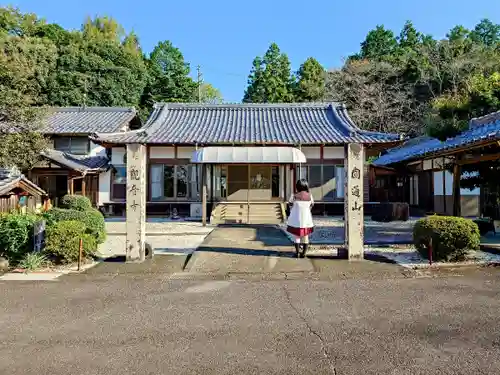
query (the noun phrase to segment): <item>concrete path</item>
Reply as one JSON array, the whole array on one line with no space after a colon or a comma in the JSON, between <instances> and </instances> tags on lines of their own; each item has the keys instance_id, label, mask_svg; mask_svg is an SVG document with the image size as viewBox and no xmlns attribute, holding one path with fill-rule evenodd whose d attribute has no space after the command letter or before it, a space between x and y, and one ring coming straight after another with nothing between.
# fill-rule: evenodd
<instances>
[{"instance_id":1,"label":"concrete path","mask_svg":"<svg viewBox=\"0 0 500 375\"><path fill-rule=\"evenodd\" d=\"M77 275L65 276L54 282L0 282L2 305L0 309L0 374L18 375L65 374L106 375L140 374L213 375L259 374L314 375L373 375L388 374L451 375L500 374L500 272L492 268L454 276L398 279L342 279L326 282L285 280L256 282L230 281L171 280L164 274Z\"/></svg>"},{"instance_id":2,"label":"concrete path","mask_svg":"<svg viewBox=\"0 0 500 375\"><path fill-rule=\"evenodd\" d=\"M308 259L296 259L294 249L281 230L273 226L222 226L213 230L200 247L195 251L186 268L186 272L197 273L204 273L223 274L240 272L244 273L313 272L313 263Z\"/></svg>"}]
</instances>

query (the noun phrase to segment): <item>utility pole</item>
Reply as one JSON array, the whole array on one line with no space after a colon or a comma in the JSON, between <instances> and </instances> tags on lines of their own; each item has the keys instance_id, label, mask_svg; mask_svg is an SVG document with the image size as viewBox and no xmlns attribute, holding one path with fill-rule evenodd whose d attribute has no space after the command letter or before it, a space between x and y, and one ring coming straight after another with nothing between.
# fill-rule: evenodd
<instances>
[{"instance_id":1,"label":"utility pole","mask_svg":"<svg viewBox=\"0 0 500 375\"><path fill-rule=\"evenodd\" d=\"M83 102L83 108L87 107L86 106L87 94L88 89L87 84L87 77L85 77L84 81L84 85Z\"/></svg>"},{"instance_id":2,"label":"utility pole","mask_svg":"<svg viewBox=\"0 0 500 375\"><path fill-rule=\"evenodd\" d=\"M202 76L201 69L200 65L197 65L197 74L198 92L198 102L201 103L201 92Z\"/></svg>"}]
</instances>

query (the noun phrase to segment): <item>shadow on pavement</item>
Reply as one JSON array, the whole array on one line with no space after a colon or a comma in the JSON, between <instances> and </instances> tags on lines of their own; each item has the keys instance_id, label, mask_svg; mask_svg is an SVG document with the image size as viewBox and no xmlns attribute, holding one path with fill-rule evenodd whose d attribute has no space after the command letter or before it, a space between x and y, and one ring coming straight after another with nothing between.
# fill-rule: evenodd
<instances>
[{"instance_id":1,"label":"shadow on pavement","mask_svg":"<svg viewBox=\"0 0 500 375\"><path fill-rule=\"evenodd\" d=\"M290 251L269 250L265 249L259 250L260 249L239 248L235 248L227 247L229 248L219 247L201 247L197 249L198 253L205 252L221 253L239 255L258 256L269 257L269 256L290 258L294 258L295 254L290 246Z\"/></svg>"}]
</instances>

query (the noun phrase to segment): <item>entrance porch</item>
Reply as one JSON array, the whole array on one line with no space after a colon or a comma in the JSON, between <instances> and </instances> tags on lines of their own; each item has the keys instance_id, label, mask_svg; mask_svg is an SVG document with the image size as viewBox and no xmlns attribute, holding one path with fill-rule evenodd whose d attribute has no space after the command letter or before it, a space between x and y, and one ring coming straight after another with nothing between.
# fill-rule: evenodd
<instances>
[{"instance_id":1,"label":"entrance porch","mask_svg":"<svg viewBox=\"0 0 500 375\"><path fill-rule=\"evenodd\" d=\"M284 203L293 191L296 167L306 162L306 157L299 149L292 147L205 147L194 152L191 162L201 164L202 170L202 183L206 185L207 197L211 207L210 222L215 223L245 223L264 224L279 223L283 222L286 216Z\"/></svg>"}]
</instances>

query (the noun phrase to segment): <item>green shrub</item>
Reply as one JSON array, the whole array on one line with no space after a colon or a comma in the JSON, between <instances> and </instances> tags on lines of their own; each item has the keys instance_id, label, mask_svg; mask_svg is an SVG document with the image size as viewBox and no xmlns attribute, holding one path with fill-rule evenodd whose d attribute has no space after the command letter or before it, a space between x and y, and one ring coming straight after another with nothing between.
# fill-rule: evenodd
<instances>
[{"instance_id":1,"label":"green shrub","mask_svg":"<svg viewBox=\"0 0 500 375\"><path fill-rule=\"evenodd\" d=\"M418 220L414 227L413 234L413 240L416 247L419 252L423 257L428 258L428 246L432 238L433 259L437 261L450 261L463 260L469 251L478 250L480 245L480 236L478 226L472 220L458 217L436 216L432 216Z\"/></svg>"},{"instance_id":2,"label":"green shrub","mask_svg":"<svg viewBox=\"0 0 500 375\"><path fill-rule=\"evenodd\" d=\"M69 209L71 209L79 211L84 211L91 210L92 208L92 204L89 198L79 195L65 195L62 199L60 204L62 208Z\"/></svg>"},{"instance_id":3,"label":"green shrub","mask_svg":"<svg viewBox=\"0 0 500 375\"><path fill-rule=\"evenodd\" d=\"M43 214L50 226L62 221L78 221L83 223L86 227L86 232L94 236L99 244L104 242L106 236L104 216L96 209L92 209L85 211L80 211L69 209L54 208Z\"/></svg>"},{"instance_id":4,"label":"green shrub","mask_svg":"<svg viewBox=\"0 0 500 375\"><path fill-rule=\"evenodd\" d=\"M91 234L87 233L87 228L83 222L69 220L71 221L61 221L48 228L47 233L46 245L44 252L58 261L64 263L74 262L78 261L79 255L79 244L81 238L83 242L83 257L86 258L95 254L97 249L97 243L95 238Z\"/></svg>"},{"instance_id":5,"label":"green shrub","mask_svg":"<svg viewBox=\"0 0 500 375\"><path fill-rule=\"evenodd\" d=\"M23 269L32 271L40 268L48 263L48 261L46 257L43 253L39 252L30 252L25 254L22 260L20 261L18 266Z\"/></svg>"},{"instance_id":6,"label":"green shrub","mask_svg":"<svg viewBox=\"0 0 500 375\"><path fill-rule=\"evenodd\" d=\"M12 214L4 214L0 215L0 255L8 258L11 263L19 262L27 253L33 250L33 235L34 225L40 218L39 216L31 214L10 213Z\"/></svg>"}]
</instances>

